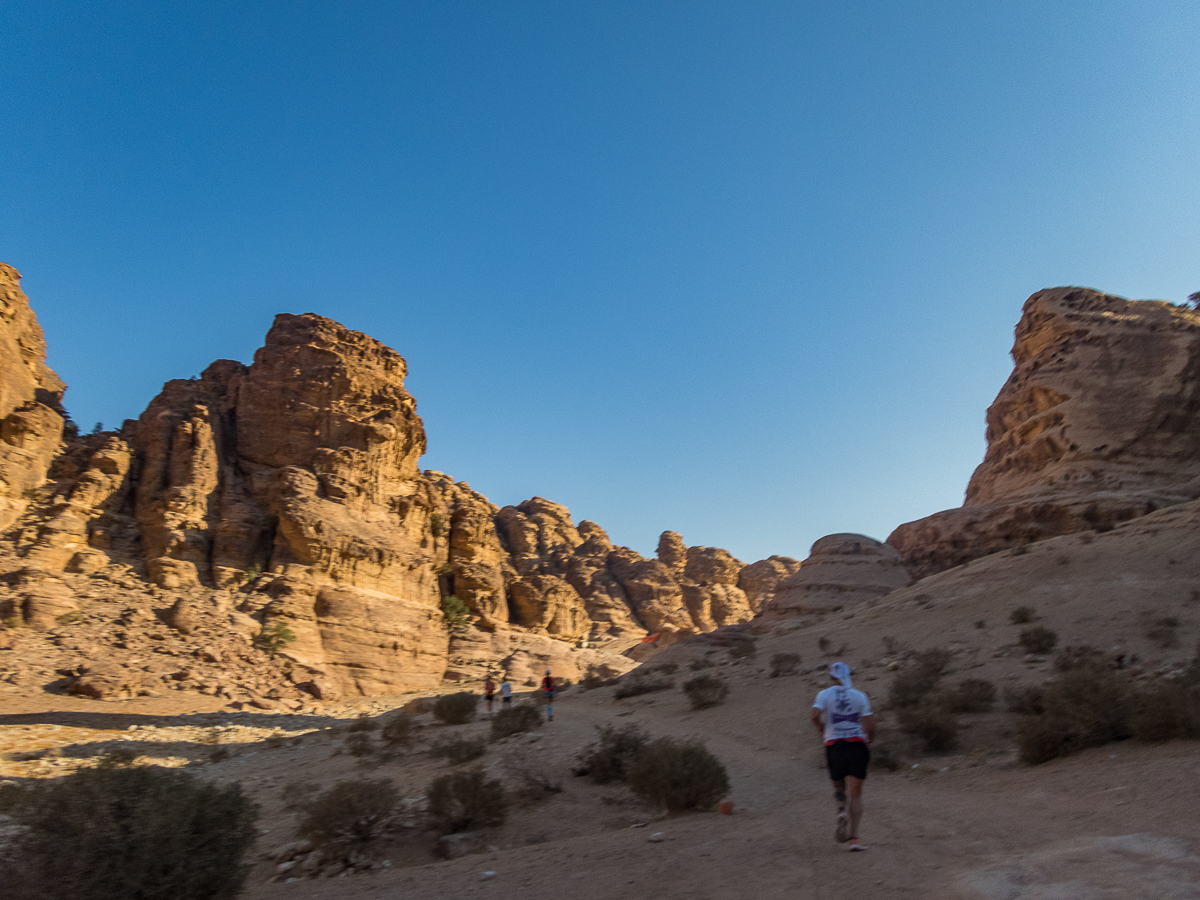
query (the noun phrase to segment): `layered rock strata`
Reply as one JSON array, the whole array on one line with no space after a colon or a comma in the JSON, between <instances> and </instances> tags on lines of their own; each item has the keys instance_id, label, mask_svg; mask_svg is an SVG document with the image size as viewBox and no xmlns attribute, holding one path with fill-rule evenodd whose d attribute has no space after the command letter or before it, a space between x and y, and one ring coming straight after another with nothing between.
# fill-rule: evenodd
<instances>
[{"instance_id":1,"label":"layered rock strata","mask_svg":"<svg viewBox=\"0 0 1200 900\"><path fill-rule=\"evenodd\" d=\"M1015 367L987 413L987 453L968 485L964 506L902 525L887 539L915 574L922 577L997 551L1072 532L1111 529L1115 523L1200 497L1200 313L1164 302L1128 300L1082 288L1057 288L1034 293L1025 304L1012 351Z\"/></svg>"},{"instance_id":2,"label":"layered rock strata","mask_svg":"<svg viewBox=\"0 0 1200 900\"><path fill-rule=\"evenodd\" d=\"M912 580L897 551L886 544L862 535L852 534L834 534L822 538L815 542L808 557L797 571L776 585L773 601L764 613L763 622L772 622L785 618L838 611L876 599L896 589L908 586Z\"/></svg>"}]
</instances>

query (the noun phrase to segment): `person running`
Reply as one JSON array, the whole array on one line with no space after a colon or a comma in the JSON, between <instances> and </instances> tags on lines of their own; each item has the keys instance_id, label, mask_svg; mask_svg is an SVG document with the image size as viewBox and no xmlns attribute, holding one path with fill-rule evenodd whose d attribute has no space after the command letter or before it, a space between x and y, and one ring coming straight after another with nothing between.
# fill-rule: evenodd
<instances>
[{"instance_id":1,"label":"person running","mask_svg":"<svg viewBox=\"0 0 1200 900\"><path fill-rule=\"evenodd\" d=\"M484 687L484 694L487 706L487 712L489 717L492 715L494 698L496 689L495 683L490 673L489 673L486 679Z\"/></svg>"},{"instance_id":2,"label":"person running","mask_svg":"<svg viewBox=\"0 0 1200 900\"><path fill-rule=\"evenodd\" d=\"M865 849L857 837L862 811L862 787L867 775L870 754L869 747L875 736L875 726L867 694L852 688L849 665L840 661L832 664L829 671L833 685L817 693L810 715L814 727L823 735L828 769L833 783L837 815L835 837L838 842L848 842L851 852Z\"/></svg>"},{"instance_id":3,"label":"person running","mask_svg":"<svg viewBox=\"0 0 1200 900\"><path fill-rule=\"evenodd\" d=\"M551 670L547 669L541 683L541 688L546 705L548 721L553 722L553 703L555 692L555 681L551 674Z\"/></svg>"},{"instance_id":4,"label":"person running","mask_svg":"<svg viewBox=\"0 0 1200 900\"><path fill-rule=\"evenodd\" d=\"M502 707L507 707L511 706L512 698L512 685L506 676L505 679L501 685L500 692Z\"/></svg>"}]
</instances>

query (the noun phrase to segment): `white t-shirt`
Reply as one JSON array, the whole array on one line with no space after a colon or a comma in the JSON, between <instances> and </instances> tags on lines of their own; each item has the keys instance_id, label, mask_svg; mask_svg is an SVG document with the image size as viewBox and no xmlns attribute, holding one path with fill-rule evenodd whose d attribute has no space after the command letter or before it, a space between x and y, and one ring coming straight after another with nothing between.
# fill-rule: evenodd
<instances>
[{"instance_id":1,"label":"white t-shirt","mask_svg":"<svg viewBox=\"0 0 1200 900\"><path fill-rule=\"evenodd\" d=\"M506 681L502 684L500 693L502 698L506 698L512 696L512 688L510 683Z\"/></svg>"},{"instance_id":2,"label":"white t-shirt","mask_svg":"<svg viewBox=\"0 0 1200 900\"><path fill-rule=\"evenodd\" d=\"M866 694L856 689L849 689L842 686L832 686L819 692L812 706L824 712L825 743L830 744L837 740L845 740L865 742L866 736L861 723L862 717L872 715L869 699Z\"/></svg>"}]
</instances>

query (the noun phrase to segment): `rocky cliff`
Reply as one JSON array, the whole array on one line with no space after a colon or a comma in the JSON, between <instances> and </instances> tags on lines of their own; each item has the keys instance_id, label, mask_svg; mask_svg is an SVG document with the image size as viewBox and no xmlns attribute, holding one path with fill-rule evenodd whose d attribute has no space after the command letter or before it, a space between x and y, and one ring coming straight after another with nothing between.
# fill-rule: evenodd
<instances>
[{"instance_id":1,"label":"rocky cliff","mask_svg":"<svg viewBox=\"0 0 1200 900\"><path fill-rule=\"evenodd\" d=\"M62 439L61 384L44 363L44 342L12 269L5 269L9 313L0 330L7 352L0 377L5 447L0 462L7 539L12 552L9 610L21 610L30 627L49 628L66 613L87 611L83 582L126 584L131 576L149 581L161 620L176 624L202 612L210 645L221 635L287 635L278 652L290 662L289 679L318 694L383 694L480 677L495 668L522 682L547 666L572 679L595 667L621 671L634 664L623 652L652 634L662 643L751 619L799 564L783 556L746 566L721 549L685 546L674 532L663 533L656 560L615 545L595 522L574 523L565 507L539 497L500 510L466 483L418 466L426 438L414 400L404 387L407 365L398 352L319 315L279 315L251 365L220 359L196 378L169 382L141 416L113 432ZM450 628L442 608L450 595L461 599L470 614L462 627Z\"/></svg>"},{"instance_id":2,"label":"rocky cliff","mask_svg":"<svg viewBox=\"0 0 1200 900\"><path fill-rule=\"evenodd\" d=\"M1110 529L1116 524L1161 508L1200 497L1200 313L1158 301L1130 301L1083 288L1058 288L1037 292L1026 301L1011 352L1016 366L987 413L987 453L969 483L964 506L900 526L887 540L920 578L990 553L1073 532Z\"/></svg>"}]
</instances>

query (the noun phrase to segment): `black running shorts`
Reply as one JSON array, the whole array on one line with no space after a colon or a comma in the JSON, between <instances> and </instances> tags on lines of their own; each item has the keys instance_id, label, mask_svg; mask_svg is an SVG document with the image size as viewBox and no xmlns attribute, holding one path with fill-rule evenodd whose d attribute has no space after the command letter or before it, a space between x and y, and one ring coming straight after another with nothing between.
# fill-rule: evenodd
<instances>
[{"instance_id":1,"label":"black running shorts","mask_svg":"<svg viewBox=\"0 0 1200 900\"><path fill-rule=\"evenodd\" d=\"M866 780L870 753L868 746L862 742L839 740L826 746L826 758L831 780L840 781L848 776Z\"/></svg>"}]
</instances>

